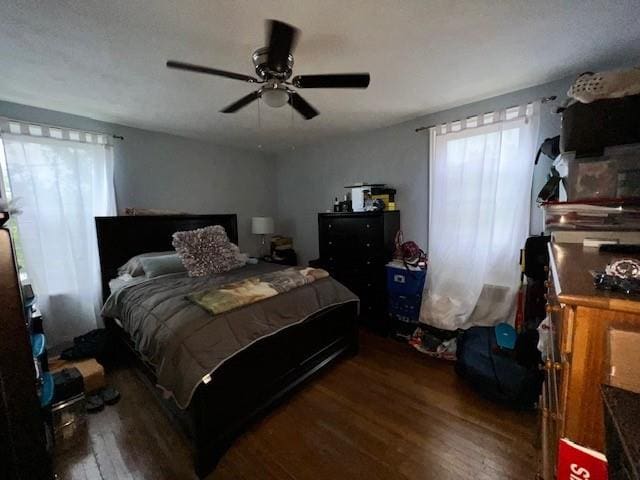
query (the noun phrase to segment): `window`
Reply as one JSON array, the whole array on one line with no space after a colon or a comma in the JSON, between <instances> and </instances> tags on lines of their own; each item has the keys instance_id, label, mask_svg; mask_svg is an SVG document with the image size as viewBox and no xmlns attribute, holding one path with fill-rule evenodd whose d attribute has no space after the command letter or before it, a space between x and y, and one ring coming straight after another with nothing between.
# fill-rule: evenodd
<instances>
[{"instance_id":1,"label":"window","mask_svg":"<svg viewBox=\"0 0 640 480\"><path fill-rule=\"evenodd\" d=\"M16 218L12 216L5 226L10 230L14 244L16 257L21 279L24 283L27 279L27 274L23 267L25 266L24 257L24 250L23 250ZM4 149L4 146L0 138L0 173L2 177L0 187L0 197L7 199L9 201L13 200L11 186L9 180L7 166Z\"/></svg>"},{"instance_id":2,"label":"window","mask_svg":"<svg viewBox=\"0 0 640 480\"><path fill-rule=\"evenodd\" d=\"M431 325L448 330L513 321L515 294L519 285L519 252L528 234L530 218L530 196L538 121L537 108L523 107L483 115L431 129L429 168L430 189L429 220L429 273L421 313L421 320Z\"/></svg>"},{"instance_id":3,"label":"window","mask_svg":"<svg viewBox=\"0 0 640 480\"><path fill-rule=\"evenodd\" d=\"M74 337L96 328L101 304L101 285L94 216L115 215L115 202L113 184L113 148L107 143L100 142L101 135L46 126L9 121L1 125L3 152L0 162L2 173L2 190L7 198L17 199L21 213L10 220L17 248L19 265L27 271L37 297L38 306L47 320L49 343L55 346L69 341Z\"/></svg>"}]
</instances>

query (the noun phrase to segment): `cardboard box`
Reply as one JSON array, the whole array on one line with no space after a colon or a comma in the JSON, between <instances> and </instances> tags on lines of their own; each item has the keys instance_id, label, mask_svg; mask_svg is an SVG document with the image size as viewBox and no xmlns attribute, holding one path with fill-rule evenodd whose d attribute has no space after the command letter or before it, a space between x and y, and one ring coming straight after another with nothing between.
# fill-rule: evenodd
<instances>
[{"instance_id":1,"label":"cardboard box","mask_svg":"<svg viewBox=\"0 0 640 480\"><path fill-rule=\"evenodd\" d=\"M92 393L106 387L106 382L104 372L104 368L94 359L87 359L72 361L64 360L56 357L49 360L49 367L51 372L55 372L67 368L74 367L78 369L82 375L84 384L85 393Z\"/></svg>"},{"instance_id":2,"label":"cardboard box","mask_svg":"<svg viewBox=\"0 0 640 480\"><path fill-rule=\"evenodd\" d=\"M608 383L613 386L638 393L640 393L640 331L629 331L610 328L608 332Z\"/></svg>"}]
</instances>

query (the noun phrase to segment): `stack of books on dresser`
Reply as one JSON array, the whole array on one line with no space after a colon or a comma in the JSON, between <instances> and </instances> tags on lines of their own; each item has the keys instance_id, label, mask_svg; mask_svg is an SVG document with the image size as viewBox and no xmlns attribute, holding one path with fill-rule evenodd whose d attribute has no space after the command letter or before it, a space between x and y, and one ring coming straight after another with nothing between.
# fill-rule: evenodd
<instances>
[{"instance_id":1,"label":"stack of books on dresser","mask_svg":"<svg viewBox=\"0 0 640 480\"><path fill-rule=\"evenodd\" d=\"M548 202L543 205L545 230L552 234L554 241L562 243L582 243L587 246L594 242L640 244L640 199L633 199L625 200L619 199L617 200L599 200L575 202Z\"/></svg>"},{"instance_id":2,"label":"stack of books on dresser","mask_svg":"<svg viewBox=\"0 0 640 480\"><path fill-rule=\"evenodd\" d=\"M607 231L616 230L626 231L633 230L640 230L640 200L612 200L600 201L576 202L549 202L543 206L545 214L545 228L550 231L565 230L603 230Z\"/></svg>"}]
</instances>

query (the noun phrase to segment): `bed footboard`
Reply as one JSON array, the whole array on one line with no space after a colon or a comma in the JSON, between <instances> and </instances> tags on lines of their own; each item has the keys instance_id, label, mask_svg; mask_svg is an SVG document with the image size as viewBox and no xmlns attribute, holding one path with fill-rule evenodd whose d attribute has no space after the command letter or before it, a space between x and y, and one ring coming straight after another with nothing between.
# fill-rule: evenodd
<instances>
[{"instance_id":1,"label":"bed footboard","mask_svg":"<svg viewBox=\"0 0 640 480\"><path fill-rule=\"evenodd\" d=\"M272 337L257 342L252 347L230 359L222 368L216 371L214 380L196 391L189 409L195 433L195 469L198 476L203 477L210 473L236 437L246 430L249 425L288 397L306 381L330 365L341 356L358 353L357 322L357 306L354 301L322 312L301 324L290 327Z\"/></svg>"},{"instance_id":2,"label":"bed footboard","mask_svg":"<svg viewBox=\"0 0 640 480\"><path fill-rule=\"evenodd\" d=\"M212 381L198 387L187 410L179 410L173 401L164 399L155 385L155 377L151 368L140 359L127 335L115 322L107 320L107 328L115 329L126 346L135 354L136 362L163 409L192 442L194 449L194 465L196 474L202 478L211 472L236 438L245 431L247 427L291 395L305 382L335 362L340 357L358 354L357 302L350 302L323 310L300 324L291 326L272 336L259 340L224 363L212 376Z\"/></svg>"}]
</instances>

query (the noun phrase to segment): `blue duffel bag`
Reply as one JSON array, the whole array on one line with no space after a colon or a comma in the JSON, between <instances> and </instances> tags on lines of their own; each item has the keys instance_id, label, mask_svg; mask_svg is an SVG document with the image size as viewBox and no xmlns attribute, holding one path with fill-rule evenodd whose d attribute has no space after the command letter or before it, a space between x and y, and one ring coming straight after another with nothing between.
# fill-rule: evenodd
<instances>
[{"instance_id":1,"label":"blue duffel bag","mask_svg":"<svg viewBox=\"0 0 640 480\"><path fill-rule=\"evenodd\" d=\"M481 394L487 398L520 409L532 409L540 396L543 377L542 373L538 367L538 362L530 360L539 356L536 349L537 337L533 331L520 334L516 342L515 351L503 351L496 342L495 329L491 327L472 327L460 334L457 340L457 360L455 368L456 372Z\"/></svg>"}]
</instances>

